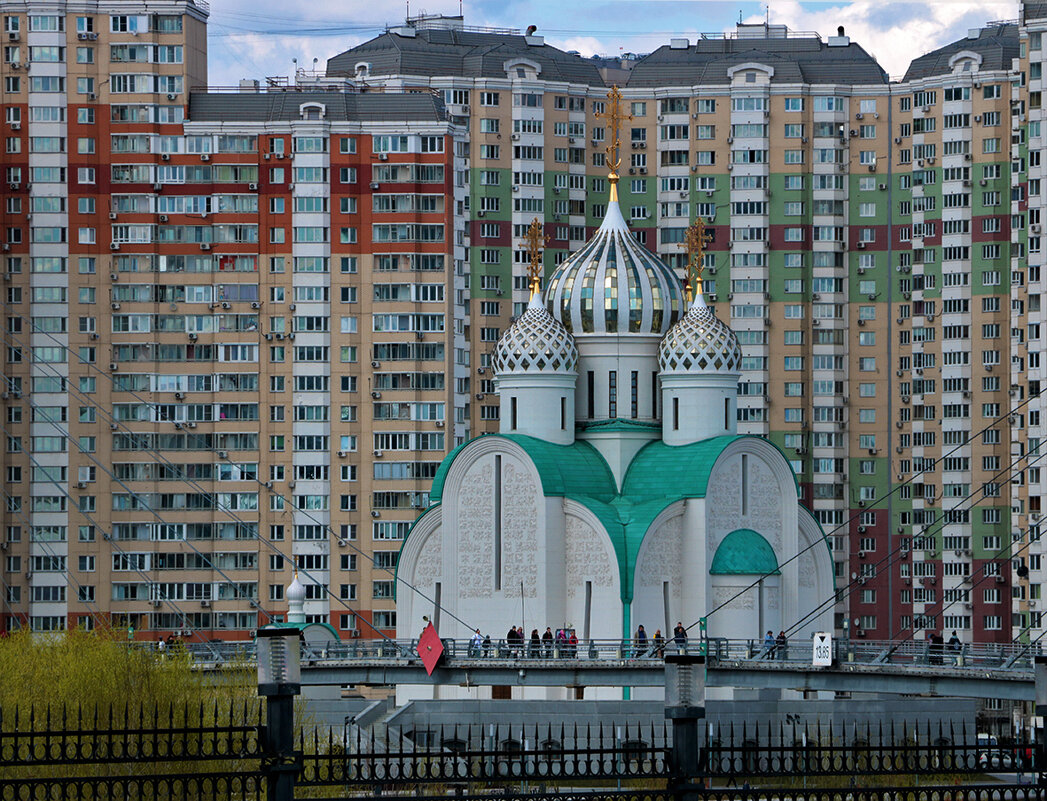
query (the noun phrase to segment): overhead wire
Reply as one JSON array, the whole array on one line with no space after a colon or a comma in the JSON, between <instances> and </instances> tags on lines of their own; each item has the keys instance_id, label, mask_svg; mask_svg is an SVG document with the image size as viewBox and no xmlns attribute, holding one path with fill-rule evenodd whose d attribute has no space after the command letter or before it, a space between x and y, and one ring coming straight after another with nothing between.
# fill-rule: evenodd
<instances>
[{"instance_id":1,"label":"overhead wire","mask_svg":"<svg viewBox=\"0 0 1047 801\"><path fill-rule=\"evenodd\" d=\"M69 566L68 555L57 554L51 547L52 541L32 539L35 526L20 506L16 512L12 507L15 499L22 500L18 496L12 495L5 487L0 487L3 494L8 512L16 515L25 525L30 547L36 546L45 551L45 555L55 559L64 558L63 567L60 571L50 571L64 574L68 583L74 585L78 592L78 601L95 607L96 612L91 619L103 621L105 628L111 628L111 623L101 610L96 597L92 598L86 598L87 593L79 592L87 586L79 581ZM18 618L11 605L7 605L5 597L5 603L13 617ZM30 570L34 554L29 553ZM65 527L67 539L68 541L68 527ZM31 599L27 598L25 603L29 603ZM0 573L0 581L2 581L2 573Z\"/></svg>"},{"instance_id":2,"label":"overhead wire","mask_svg":"<svg viewBox=\"0 0 1047 801\"><path fill-rule=\"evenodd\" d=\"M139 493L134 492L122 482L122 480L117 478L113 472L109 470L96 459L87 452L80 448L78 442L77 444L80 452L86 455L108 475L118 484L128 491L131 495L138 497ZM239 595L241 591L237 583L228 578L224 573L207 560L211 567L211 569L223 576L225 580L223 583L229 583ZM252 598L248 598L250 603L261 611L271 620L273 620L272 615L261 607L260 602ZM249 525L234 515L231 514L231 511L223 507L215 507L215 510L220 512L224 511L234 517L238 524L238 525L245 526ZM184 538L180 540L173 541L188 545L194 551L206 559L206 556L192 545L188 539ZM284 558L289 558L281 551L259 535L258 535L257 539L269 545L276 550L277 553ZM324 587L326 592L334 597L335 597L332 591L317 578L313 582L318 586ZM343 606L350 612L356 616L358 620L362 619L357 611L343 602ZM71 442L74 442L72 436L58 428L58 429L63 436ZM302 569L301 572L308 578L314 578L308 570ZM150 509L162 523L166 524L162 517L155 513L155 510ZM381 634L377 629L373 629L381 636L386 639L391 639L386 636L388 635ZM102 407L89 400L95 408L102 409ZM216 493L204 490L209 495L215 495ZM365 624L372 628L374 627L364 619ZM195 484L195 482L189 482L185 479L178 479L185 482ZM67 390L72 394L76 394L76 393L67 387ZM36 405L29 401L31 408ZM0 336L8 337L6 335L0 334ZM295 560L291 559L292 565ZM177 467L169 463L170 466ZM159 451L155 452L159 455ZM57 482L54 482L57 487Z\"/></svg>"},{"instance_id":3,"label":"overhead wire","mask_svg":"<svg viewBox=\"0 0 1047 801\"><path fill-rule=\"evenodd\" d=\"M349 539L341 537L330 525L321 521L308 510L301 507L256 476L254 480L272 495L281 499L285 506L298 513L314 524L320 526L339 543L352 548L371 562L375 569L387 572L397 581L463 625L471 632L474 627L402 577L393 569L379 564L373 555L368 553ZM115 387L116 379L93 363L80 360L77 354L51 332L38 328L30 316L28 323L33 333L43 334L58 346L92 370L101 375ZM66 390L71 394L83 398L84 402L96 408L114 424L122 427L133 436L137 434L96 401L73 389L69 384ZM367 626L378 634L379 630L374 626L372 621L368 621L319 580L315 580L316 584L325 588L326 593L336 600L348 611L355 615L358 620L363 620ZM287 556L268 539L258 532L258 540L294 564L294 560ZM145 452L154 454L164 464L177 470L177 466L170 462L162 452L155 448L145 448ZM213 492L187 477L180 477L180 481L208 494ZM134 390L123 390L140 402L149 407L153 407L157 404L142 397ZM9 338L25 348L16 335L8 333L0 335ZM221 511L241 523L247 525L229 510L222 508ZM26 316L19 313L16 315L22 322L26 322ZM303 569L302 574L312 579L312 574ZM1 304L10 310L10 303L0 301ZM56 375L61 376L58 370L52 370ZM382 638L389 639L387 635L381 634Z\"/></svg>"},{"instance_id":4,"label":"overhead wire","mask_svg":"<svg viewBox=\"0 0 1047 801\"><path fill-rule=\"evenodd\" d=\"M943 511L940 522L933 524L937 526L934 531L928 532L926 527L920 536L925 536L929 533L933 536L950 524L950 514L957 511L969 511L975 507L983 500L997 497L988 494L986 485L984 482L981 488L970 493L949 509ZM823 601L812 610L785 629L787 633L791 633L802 627L807 621L823 613L837 603L841 592L846 592L859 583L864 583L863 576L858 575L841 588L835 590L832 597ZM1009 479L1042 459L1047 458L1047 449L1034 460L1016 470L1012 468L1028 459L1028 455L1017 456L1008 466L993 475L991 479L997 479L1007 474ZM901 543L873 564L877 569L886 562L889 569L897 560L893 558L902 552L903 545ZM982 498L974 501L972 505L963 510L959 508L980 493ZM904 552L909 553L908 548Z\"/></svg>"},{"instance_id":5,"label":"overhead wire","mask_svg":"<svg viewBox=\"0 0 1047 801\"><path fill-rule=\"evenodd\" d=\"M810 545L806 546L778 565L778 569L762 573L758 578L715 607L701 618L686 627L688 631L701 623L758 585L767 578L777 574L778 570L816 547L824 544L823 540L814 540ZM1016 412L1047 391L1047 387L1030 394L1026 399L1003 414L993 418L993 422L968 436L965 440L937 459L934 464L948 457L965 447L987 431L993 429ZM874 506L886 500L905 487L911 484L919 477L931 471L925 468L912 474L908 479L896 485L887 493L869 502L869 506ZM859 520L866 510L861 510L854 513L847 519L823 535L825 539L850 526L855 520Z\"/></svg>"}]
</instances>

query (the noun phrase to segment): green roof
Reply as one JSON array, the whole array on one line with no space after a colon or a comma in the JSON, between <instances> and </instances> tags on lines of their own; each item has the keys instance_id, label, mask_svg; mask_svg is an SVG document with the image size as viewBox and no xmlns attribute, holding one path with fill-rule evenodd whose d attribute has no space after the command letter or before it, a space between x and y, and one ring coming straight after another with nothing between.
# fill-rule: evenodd
<instances>
[{"instance_id":1,"label":"green roof","mask_svg":"<svg viewBox=\"0 0 1047 801\"><path fill-rule=\"evenodd\" d=\"M773 548L763 536L751 529L739 529L730 533L722 540L715 553L710 570L711 575L776 575L781 574Z\"/></svg>"},{"instance_id":2,"label":"green roof","mask_svg":"<svg viewBox=\"0 0 1047 801\"><path fill-rule=\"evenodd\" d=\"M669 446L659 439L646 444L632 460L619 493L612 473L600 453L586 441L576 441L570 445L557 445L524 434L483 434L512 441L524 449L538 470L545 497L565 497L577 501L597 516L607 531L615 550L620 572L621 599L627 604L632 600L634 567L644 538L654 520L669 506L683 499L705 497L713 465L727 446L742 437L735 435L725 435L681 446ZM441 503L447 474L458 454L469 442L457 447L444 458L433 481L428 512ZM590 431L621 428L610 421L606 426L601 422L591 426ZM770 554L772 570L777 571L778 566L772 550Z\"/></svg>"},{"instance_id":3,"label":"green roof","mask_svg":"<svg viewBox=\"0 0 1047 801\"><path fill-rule=\"evenodd\" d=\"M558 445L525 435L515 434L486 434L471 441L489 437L496 437L517 443L525 450L535 465L541 478L544 495L569 497L580 496L590 496L598 500L610 501L615 495L615 480L607 464L598 451L586 442L577 441L570 445ZM440 504L447 473L458 454L465 445L459 445L443 460L434 479L430 493L430 504Z\"/></svg>"}]
</instances>

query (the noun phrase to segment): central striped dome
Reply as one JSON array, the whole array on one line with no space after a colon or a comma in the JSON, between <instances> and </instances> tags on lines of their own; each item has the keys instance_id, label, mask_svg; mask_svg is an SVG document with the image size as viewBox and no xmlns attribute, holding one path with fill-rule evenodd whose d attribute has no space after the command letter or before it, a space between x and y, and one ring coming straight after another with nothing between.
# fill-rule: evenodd
<instances>
[{"instance_id":1,"label":"central striped dome","mask_svg":"<svg viewBox=\"0 0 1047 801\"><path fill-rule=\"evenodd\" d=\"M681 285L673 270L638 243L626 224L617 201L611 201L601 227L586 244L562 263L551 278L546 296L549 312L572 334L664 334L681 318L684 306Z\"/></svg>"}]
</instances>

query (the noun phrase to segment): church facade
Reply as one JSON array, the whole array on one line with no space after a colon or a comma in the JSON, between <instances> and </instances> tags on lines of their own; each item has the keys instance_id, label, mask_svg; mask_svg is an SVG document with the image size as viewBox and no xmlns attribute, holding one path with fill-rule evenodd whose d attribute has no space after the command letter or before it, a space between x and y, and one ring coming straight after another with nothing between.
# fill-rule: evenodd
<instances>
[{"instance_id":1,"label":"church facade","mask_svg":"<svg viewBox=\"0 0 1047 801\"><path fill-rule=\"evenodd\" d=\"M500 397L500 432L466 442L445 458L432 485L429 508L419 517L403 545L398 564L398 637L416 636L428 615L443 637L468 638L476 626L497 642L513 624L525 630L571 627L580 639L630 639L642 624L650 638L659 630L668 638L679 620L697 637L697 620L707 617L707 636L758 639L808 618L789 634L795 642L832 627L833 575L829 547L817 521L798 500L798 487L788 459L766 439L736 434L736 395L742 355L736 336L706 306L699 287L689 303L673 271L635 241L620 212L613 173L610 203L601 227L586 244L556 269L543 296L534 280L530 305L499 340L494 360L495 384Z\"/></svg>"}]
</instances>

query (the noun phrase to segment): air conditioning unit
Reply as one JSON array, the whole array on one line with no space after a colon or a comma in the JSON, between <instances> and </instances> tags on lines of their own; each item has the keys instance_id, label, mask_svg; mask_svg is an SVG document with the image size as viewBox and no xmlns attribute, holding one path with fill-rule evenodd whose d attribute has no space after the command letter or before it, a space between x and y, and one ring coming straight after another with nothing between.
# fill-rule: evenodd
<instances>
[{"instance_id":1,"label":"air conditioning unit","mask_svg":"<svg viewBox=\"0 0 1047 801\"><path fill-rule=\"evenodd\" d=\"M372 360L371 363L372 368L380 368L381 364L381 362L377 360Z\"/></svg>"},{"instance_id":2,"label":"air conditioning unit","mask_svg":"<svg viewBox=\"0 0 1047 801\"><path fill-rule=\"evenodd\" d=\"M116 212L112 211L110 212L109 212L108 216L110 220L116 220L118 216Z\"/></svg>"},{"instance_id":3,"label":"air conditioning unit","mask_svg":"<svg viewBox=\"0 0 1047 801\"><path fill-rule=\"evenodd\" d=\"M185 397L185 393L181 392L175 392L174 395L175 399L180 400L184 399Z\"/></svg>"},{"instance_id":4,"label":"air conditioning unit","mask_svg":"<svg viewBox=\"0 0 1047 801\"><path fill-rule=\"evenodd\" d=\"M383 455L383 451L379 450L374 450L372 455L376 458L381 458Z\"/></svg>"},{"instance_id":5,"label":"air conditioning unit","mask_svg":"<svg viewBox=\"0 0 1047 801\"><path fill-rule=\"evenodd\" d=\"M255 301L251 303L251 308L256 310L261 308L261 302L257 301Z\"/></svg>"},{"instance_id":6,"label":"air conditioning unit","mask_svg":"<svg viewBox=\"0 0 1047 801\"><path fill-rule=\"evenodd\" d=\"M115 311L115 310L119 310L121 308L119 303L115 302L111 304L111 309Z\"/></svg>"},{"instance_id":7,"label":"air conditioning unit","mask_svg":"<svg viewBox=\"0 0 1047 801\"><path fill-rule=\"evenodd\" d=\"M388 154L386 153L383 153L379 154L379 160L382 161L387 161L388 159Z\"/></svg>"},{"instance_id":8,"label":"air conditioning unit","mask_svg":"<svg viewBox=\"0 0 1047 801\"><path fill-rule=\"evenodd\" d=\"M194 332L190 332L188 335L189 340L195 342L198 338L198 334Z\"/></svg>"},{"instance_id":9,"label":"air conditioning unit","mask_svg":"<svg viewBox=\"0 0 1047 801\"><path fill-rule=\"evenodd\" d=\"M382 396L381 392L377 391L372 391L371 394L372 399L376 400L381 398Z\"/></svg>"},{"instance_id":10,"label":"air conditioning unit","mask_svg":"<svg viewBox=\"0 0 1047 801\"><path fill-rule=\"evenodd\" d=\"M203 251L208 251L212 248L210 244L205 242L200 244L200 249Z\"/></svg>"},{"instance_id":11,"label":"air conditioning unit","mask_svg":"<svg viewBox=\"0 0 1047 801\"><path fill-rule=\"evenodd\" d=\"M211 601L209 600L201 600L200 603L201 608L210 608L211 606Z\"/></svg>"},{"instance_id":12,"label":"air conditioning unit","mask_svg":"<svg viewBox=\"0 0 1047 801\"><path fill-rule=\"evenodd\" d=\"M216 454L218 459L227 459L228 457L228 452L224 450L219 450Z\"/></svg>"},{"instance_id":13,"label":"air conditioning unit","mask_svg":"<svg viewBox=\"0 0 1047 801\"><path fill-rule=\"evenodd\" d=\"M381 512L377 510L372 510L371 513L372 518L377 519L381 517Z\"/></svg>"},{"instance_id":14,"label":"air conditioning unit","mask_svg":"<svg viewBox=\"0 0 1047 801\"><path fill-rule=\"evenodd\" d=\"M337 453L339 458L346 458L347 456L347 451L343 450L339 450Z\"/></svg>"},{"instance_id":15,"label":"air conditioning unit","mask_svg":"<svg viewBox=\"0 0 1047 801\"><path fill-rule=\"evenodd\" d=\"M257 191L258 189L258 184L256 183L249 183L248 186L249 191Z\"/></svg>"},{"instance_id":16,"label":"air conditioning unit","mask_svg":"<svg viewBox=\"0 0 1047 801\"><path fill-rule=\"evenodd\" d=\"M436 427L439 428L443 428L444 426L444 421L440 420L439 420L435 422Z\"/></svg>"},{"instance_id":17,"label":"air conditioning unit","mask_svg":"<svg viewBox=\"0 0 1047 801\"><path fill-rule=\"evenodd\" d=\"M113 251L119 251L120 249L120 244L116 242L112 242L110 245L110 249Z\"/></svg>"},{"instance_id":18,"label":"air conditioning unit","mask_svg":"<svg viewBox=\"0 0 1047 801\"><path fill-rule=\"evenodd\" d=\"M119 367L118 363L113 362L109 364L109 369L112 371L118 371Z\"/></svg>"},{"instance_id":19,"label":"air conditioning unit","mask_svg":"<svg viewBox=\"0 0 1047 801\"><path fill-rule=\"evenodd\" d=\"M169 219L168 215L160 214L162 215L159 215L158 219L160 223L165 223L169 221Z\"/></svg>"}]
</instances>

